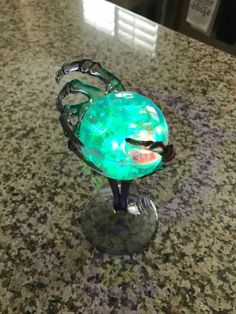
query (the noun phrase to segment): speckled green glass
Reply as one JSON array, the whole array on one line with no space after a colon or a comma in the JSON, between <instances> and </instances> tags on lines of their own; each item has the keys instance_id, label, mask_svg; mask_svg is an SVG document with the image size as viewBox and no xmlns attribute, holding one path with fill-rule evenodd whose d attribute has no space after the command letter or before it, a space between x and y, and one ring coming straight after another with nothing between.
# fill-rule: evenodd
<instances>
[{"instance_id":1,"label":"speckled green glass","mask_svg":"<svg viewBox=\"0 0 236 314\"><path fill-rule=\"evenodd\" d=\"M137 140L148 141L168 143L168 127L165 119L159 108L149 99L137 93L125 91L119 92L112 92L100 98L90 100L86 106L86 110L81 121L74 130L74 134L84 145L81 149L85 157L98 168L100 168L104 176L119 180L130 180L145 176L161 168L162 164L162 156L156 151L150 150L146 147L138 145L134 145L127 142L125 138L131 138Z\"/></svg>"}]
</instances>

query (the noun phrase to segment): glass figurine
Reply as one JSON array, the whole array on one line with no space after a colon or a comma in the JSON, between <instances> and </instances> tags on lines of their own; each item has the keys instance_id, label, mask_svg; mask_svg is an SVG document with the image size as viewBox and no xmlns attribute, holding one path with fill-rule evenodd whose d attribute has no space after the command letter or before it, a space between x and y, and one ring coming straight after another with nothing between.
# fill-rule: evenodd
<instances>
[{"instance_id":1,"label":"glass figurine","mask_svg":"<svg viewBox=\"0 0 236 314\"><path fill-rule=\"evenodd\" d=\"M98 195L94 195L84 209L82 217L82 227L87 237L97 248L112 254L132 253L142 251L147 245L155 232L157 224L157 216L156 209L152 201L146 195L141 197L138 191L129 193L130 184L132 180L150 175L163 168L163 165L173 159L175 153L172 145L168 144L168 127L164 116L158 106L145 96L126 90L120 80L113 74L96 62L86 59L64 64L56 75L56 82L59 83L63 76L75 71L88 74L101 80L106 85L104 89L89 85L77 79L72 80L64 85L59 94L56 101L56 107L60 114L59 119L65 135L68 139L68 147L82 160L96 171L108 178L111 189L105 189ZM78 104L64 104L64 98L72 94L83 94L88 99Z\"/></svg>"}]
</instances>

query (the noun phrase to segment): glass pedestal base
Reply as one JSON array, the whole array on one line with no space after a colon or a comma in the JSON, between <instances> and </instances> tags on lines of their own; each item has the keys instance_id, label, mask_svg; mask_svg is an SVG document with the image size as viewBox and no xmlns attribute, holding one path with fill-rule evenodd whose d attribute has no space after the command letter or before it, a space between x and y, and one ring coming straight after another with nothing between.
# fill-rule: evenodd
<instances>
[{"instance_id":1,"label":"glass pedestal base","mask_svg":"<svg viewBox=\"0 0 236 314\"><path fill-rule=\"evenodd\" d=\"M131 188L128 200L128 211L126 212L121 211L115 212L113 208L113 196L110 187L108 187L95 194L90 198L85 207L82 214L81 221L83 231L88 240L99 250L114 255L120 255L138 253L143 252L150 242L156 233L158 222L158 216L156 208L153 202L146 195L141 197L140 193L133 191Z\"/></svg>"}]
</instances>

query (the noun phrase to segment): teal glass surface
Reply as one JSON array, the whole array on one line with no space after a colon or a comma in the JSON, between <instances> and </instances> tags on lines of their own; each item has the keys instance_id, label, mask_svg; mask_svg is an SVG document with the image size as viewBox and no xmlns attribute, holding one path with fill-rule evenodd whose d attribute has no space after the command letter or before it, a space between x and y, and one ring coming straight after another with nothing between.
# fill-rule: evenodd
<instances>
[{"instance_id":1,"label":"teal glass surface","mask_svg":"<svg viewBox=\"0 0 236 314\"><path fill-rule=\"evenodd\" d=\"M157 150L151 150L147 147L128 143L125 138L131 138L135 140L161 142L166 145L168 142L168 127L164 116L158 107L149 99L137 93L125 91L119 92L112 92L97 98L92 98L83 105L77 113L80 118L82 113L82 118L73 131L75 135L83 144L81 150L85 158L101 170L104 176L119 180L130 180L145 176L161 168L162 166L162 157Z\"/></svg>"}]
</instances>

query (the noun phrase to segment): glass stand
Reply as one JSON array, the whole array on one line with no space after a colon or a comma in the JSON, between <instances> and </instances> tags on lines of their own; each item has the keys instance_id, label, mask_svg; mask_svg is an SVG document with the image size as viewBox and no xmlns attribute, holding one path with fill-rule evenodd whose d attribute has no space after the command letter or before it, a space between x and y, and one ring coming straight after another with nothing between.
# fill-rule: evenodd
<instances>
[{"instance_id":1,"label":"glass stand","mask_svg":"<svg viewBox=\"0 0 236 314\"><path fill-rule=\"evenodd\" d=\"M143 252L153 238L156 232L158 223L158 216L156 208L154 204L147 195L140 195L140 192L136 191L131 186L128 198L128 205L126 211L114 211L114 197L111 188L108 187L95 194L93 194L86 204L82 213L81 222L83 231L88 240L99 250L114 255L120 255L138 253Z\"/></svg>"}]
</instances>

